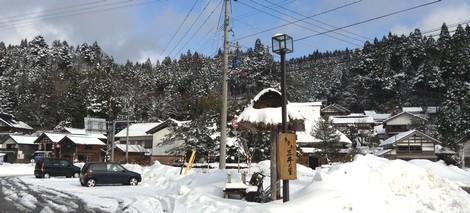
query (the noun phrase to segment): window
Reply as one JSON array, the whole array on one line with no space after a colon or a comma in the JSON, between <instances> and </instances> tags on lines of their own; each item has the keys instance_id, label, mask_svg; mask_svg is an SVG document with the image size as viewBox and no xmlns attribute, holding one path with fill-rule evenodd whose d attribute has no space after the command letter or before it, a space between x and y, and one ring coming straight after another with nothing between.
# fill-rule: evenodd
<instances>
[{"instance_id":1,"label":"window","mask_svg":"<svg viewBox=\"0 0 470 213\"><path fill-rule=\"evenodd\" d=\"M94 164L92 170L99 171L106 171L107 169L105 164Z\"/></svg>"}]
</instances>

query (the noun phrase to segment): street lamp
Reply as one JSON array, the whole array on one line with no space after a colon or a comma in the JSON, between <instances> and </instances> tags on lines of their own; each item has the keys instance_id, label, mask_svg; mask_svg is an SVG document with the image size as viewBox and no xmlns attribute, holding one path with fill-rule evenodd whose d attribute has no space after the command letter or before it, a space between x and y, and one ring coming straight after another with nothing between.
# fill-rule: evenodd
<instances>
[{"instance_id":1,"label":"street lamp","mask_svg":"<svg viewBox=\"0 0 470 213\"><path fill-rule=\"evenodd\" d=\"M281 82L282 104L282 133L287 133L287 112L286 107L287 103L286 94L286 83L285 60L285 54L293 52L293 38L288 35L279 33L272 36L272 51L280 55L281 57ZM289 201L289 180L283 180L283 202Z\"/></svg>"}]
</instances>

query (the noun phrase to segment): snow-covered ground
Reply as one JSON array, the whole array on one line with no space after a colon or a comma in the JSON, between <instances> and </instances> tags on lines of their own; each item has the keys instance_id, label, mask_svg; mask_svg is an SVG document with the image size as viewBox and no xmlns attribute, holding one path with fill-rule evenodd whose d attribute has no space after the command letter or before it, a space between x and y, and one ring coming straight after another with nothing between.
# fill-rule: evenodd
<instances>
[{"instance_id":1,"label":"snow-covered ground","mask_svg":"<svg viewBox=\"0 0 470 213\"><path fill-rule=\"evenodd\" d=\"M425 160L404 161L400 160L389 160L369 155L357 155L353 162L336 165L328 169L314 170L298 165L298 179L290 181L290 201L285 203L280 200L263 204L234 199L224 199L222 190L227 179L227 173L231 172L233 181L240 181L240 175L237 170L201 169L191 169L186 176L180 174L180 168L161 165L157 161L153 166L145 167L129 164L124 167L142 174L143 180L138 186L100 186L89 188L80 186L78 179L63 178L37 179L33 176L33 166L29 164L0 164L0 176L23 175L19 179L27 184L72 194L84 200L87 207L112 212L120 211L129 212L218 212L345 212L417 212L422 213L433 212L466 213L470 212L470 196L460 187L470 187L470 171L460 169L454 166L448 166L441 162L432 162ZM269 161L263 161L251 168L249 172L261 171L269 175ZM21 201L32 205L38 201L26 195L18 195ZM264 181L266 187L270 182L267 176Z\"/></svg>"}]
</instances>

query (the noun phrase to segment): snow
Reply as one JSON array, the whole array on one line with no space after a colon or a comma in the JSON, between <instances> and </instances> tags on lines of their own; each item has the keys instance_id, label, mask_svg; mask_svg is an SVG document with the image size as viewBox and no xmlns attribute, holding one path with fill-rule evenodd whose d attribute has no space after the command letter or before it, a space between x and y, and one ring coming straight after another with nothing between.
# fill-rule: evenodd
<instances>
[{"instance_id":1,"label":"snow","mask_svg":"<svg viewBox=\"0 0 470 213\"><path fill-rule=\"evenodd\" d=\"M261 96L269 92L274 92L280 94L280 92L272 88L267 88L258 93L249 104L238 117L238 122L242 122L259 123L269 125L277 125L282 123L282 112L281 114L282 107L272 107L260 109L256 109L253 107L255 102L259 100ZM287 122L291 119L298 120L304 120L303 116L298 110L296 106L289 103L286 104Z\"/></svg>"},{"instance_id":2,"label":"snow","mask_svg":"<svg viewBox=\"0 0 470 213\"><path fill-rule=\"evenodd\" d=\"M97 208L107 212L121 211L124 207L125 212L215 212L219 213L230 212L344 212L418 212L422 213L433 212L464 213L470 210L470 196L459 187L470 187L470 171L447 165L441 162L433 162L426 160L413 160L408 162L400 160L389 160L371 155L356 155L352 162L334 165L329 168L319 168L315 170L299 165L297 169L297 180L290 180L290 201L285 203L280 200L263 204L223 198L223 189L226 184L227 172L231 173L232 182L240 184L241 174L234 170L204 169L191 169L186 176L180 174L181 168L162 165L158 162L146 167L132 164L123 165L128 169L141 173L144 180L137 186L100 186L89 188L81 186L76 178L66 178L36 179L32 174L33 164L0 164L0 176L19 175L21 180L30 185L35 185L73 194L84 200L89 208ZM268 175L264 180L265 189L269 183L269 161L263 161L249 168L250 173L261 171ZM30 195L19 193L13 194L25 204L34 205L39 201Z\"/></svg>"},{"instance_id":3,"label":"snow","mask_svg":"<svg viewBox=\"0 0 470 213\"><path fill-rule=\"evenodd\" d=\"M148 131L157 126L161 124L163 122L156 122L152 123L132 123L127 127L116 134L115 137L123 137L130 136L128 137L144 136L148 136L149 134L145 133ZM129 131L127 130L128 128L129 130Z\"/></svg>"}]
</instances>

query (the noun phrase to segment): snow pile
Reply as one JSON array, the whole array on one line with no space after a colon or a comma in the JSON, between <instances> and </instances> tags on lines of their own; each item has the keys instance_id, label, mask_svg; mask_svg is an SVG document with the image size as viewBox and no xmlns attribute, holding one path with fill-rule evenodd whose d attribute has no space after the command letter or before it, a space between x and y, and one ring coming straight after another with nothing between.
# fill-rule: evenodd
<instances>
[{"instance_id":1,"label":"snow pile","mask_svg":"<svg viewBox=\"0 0 470 213\"><path fill-rule=\"evenodd\" d=\"M302 185L309 174L291 182L291 197L289 202L283 204L281 200L265 204L248 203L244 201L223 199L221 190L226 173L219 171L208 174L193 174L194 181L187 187L192 190L176 200L174 212L284 212L288 211L301 212L415 212L468 212L470 208L470 196L456 184L447 179L437 176L433 170L417 166L401 160L389 160L371 155L357 155L353 162L334 166L327 172L318 170L313 178L306 184ZM261 170L270 171L265 168L260 164ZM441 167L442 171L449 170ZM265 179L265 183L270 181ZM207 190L209 186L212 190Z\"/></svg>"},{"instance_id":2,"label":"snow pile","mask_svg":"<svg viewBox=\"0 0 470 213\"><path fill-rule=\"evenodd\" d=\"M356 155L354 161L314 170L298 165L298 180L290 180L290 201L285 203L280 200L263 204L223 198L223 189L227 180L227 172L231 173L232 181L241 181L241 175L237 169L220 170L216 169L191 169L187 175L180 175L181 168L162 165L156 161L152 166L144 167L132 164L124 164L127 169L141 173L143 180L138 186L99 186L91 188L81 187L77 179L67 178L36 179L32 173L34 169L31 164L8 164L0 165L0 176L27 174L20 177L22 181L39 189L47 188L73 194L84 200L88 208L101 209L106 212L115 212L123 209L127 212L202 212L206 213L215 212L219 213L230 212L270 212L274 213L297 212L350 212L367 213L378 212L461 213L470 212L470 195L463 191L459 186L470 186L470 171L466 171L453 166L448 166L441 162L433 162L425 160L413 160L408 162L400 160L389 160L371 155ZM269 161L263 161L246 170L240 170L251 173L247 177L247 182L253 173L260 171L267 175L264 180L264 188L269 187ZM33 197L19 193L17 199L32 205L39 201ZM10 194L19 192L4 191Z\"/></svg>"}]
</instances>

